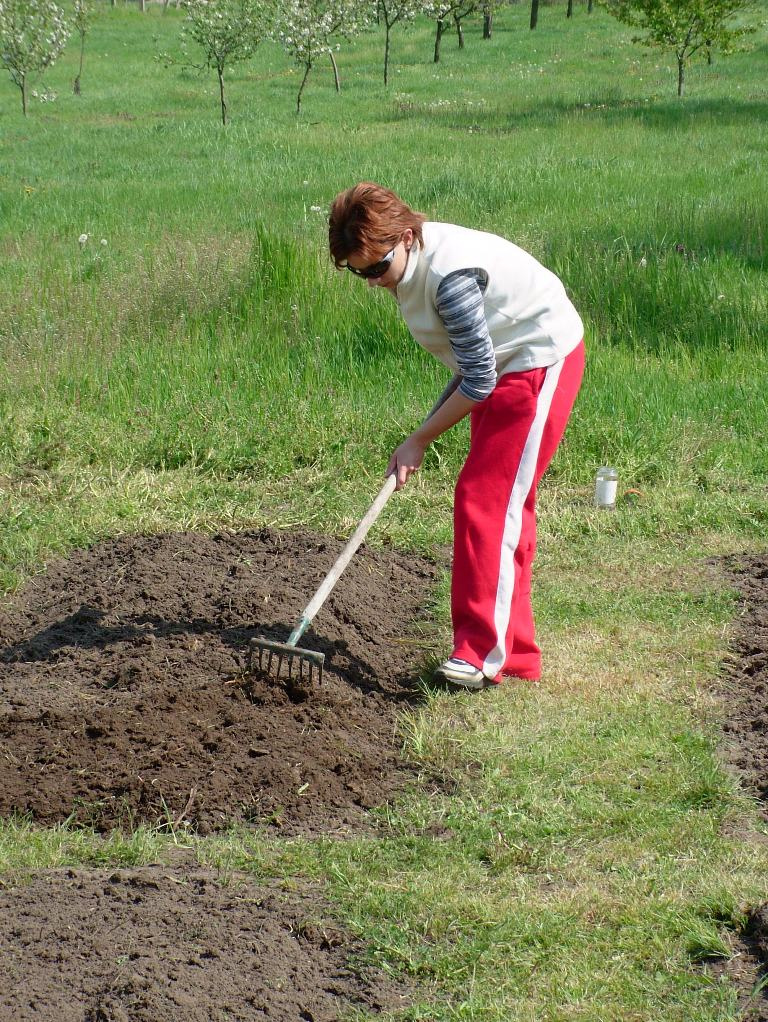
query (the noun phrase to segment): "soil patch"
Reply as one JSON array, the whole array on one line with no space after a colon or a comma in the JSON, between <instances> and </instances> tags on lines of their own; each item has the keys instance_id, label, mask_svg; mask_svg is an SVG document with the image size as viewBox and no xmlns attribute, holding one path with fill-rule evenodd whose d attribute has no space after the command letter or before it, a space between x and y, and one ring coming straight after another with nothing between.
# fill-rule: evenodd
<instances>
[{"instance_id":1,"label":"soil patch","mask_svg":"<svg viewBox=\"0 0 768 1022\"><path fill-rule=\"evenodd\" d=\"M724 752L729 764L736 770L745 789L762 800L768 814L768 558L768 554L728 557L717 562L718 571L724 570L729 581L739 593L740 612L737 619L732 651L723 677L721 710L724 721ZM765 989L754 992L766 975L768 968L768 902L749 911L744 931L732 939L734 954L728 961L711 964L710 972L727 976L739 992L740 1017L746 1022L768 1022L768 993Z\"/></svg>"},{"instance_id":2,"label":"soil patch","mask_svg":"<svg viewBox=\"0 0 768 1022\"><path fill-rule=\"evenodd\" d=\"M733 953L729 959L714 959L706 963L707 973L717 978L724 978L737 990L739 1018L742 1022L768 1022L768 992L760 987L764 981L768 964L768 902L748 913L746 923L740 933L730 936L729 942Z\"/></svg>"},{"instance_id":3,"label":"soil patch","mask_svg":"<svg viewBox=\"0 0 768 1022\"><path fill-rule=\"evenodd\" d=\"M732 656L725 671L723 708L727 757L738 772L745 787L764 801L768 812L768 554L726 558L722 563L731 582L740 594L740 607L732 649Z\"/></svg>"},{"instance_id":4,"label":"soil patch","mask_svg":"<svg viewBox=\"0 0 768 1022\"><path fill-rule=\"evenodd\" d=\"M268 823L290 833L340 833L364 823L367 809L390 799L411 773L400 757L395 728L396 711L417 698L418 633L423 630L440 564L395 551L361 547L302 643L327 655L323 685L304 701L271 676L247 674L249 640L260 635L283 642L343 545L324 536L266 531L208 535L196 533L121 537L55 562L0 612L0 814L25 813L42 825L69 819L101 829L156 822L208 832L238 821Z\"/></svg>"},{"instance_id":5,"label":"soil patch","mask_svg":"<svg viewBox=\"0 0 768 1022\"><path fill-rule=\"evenodd\" d=\"M409 993L378 971L355 964L361 950L352 937L324 919L316 897L259 886L238 875L222 886L211 872L195 867L173 869L155 866L132 870L47 871L37 874L29 884L0 891L0 958L4 980L0 986L0 1021L7 1022L208 1022L268 1019L272 1022L333 1022L354 1008L376 1013L407 1005Z\"/></svg>"}]
</instances>

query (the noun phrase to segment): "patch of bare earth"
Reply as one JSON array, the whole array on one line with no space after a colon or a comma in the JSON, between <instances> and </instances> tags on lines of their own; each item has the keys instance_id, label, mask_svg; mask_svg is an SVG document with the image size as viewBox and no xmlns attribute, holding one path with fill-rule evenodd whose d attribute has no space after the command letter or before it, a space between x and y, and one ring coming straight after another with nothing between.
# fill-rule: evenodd
<instances>
[{"instance_id":1,"label":"patch of bare earth","mask_svg":"<svg viewBox=\"0 0 768 1022\"><path fill-rule=\"evenodd\" d=\"M726 558L718 564L739 594L739 610L731 654L722 683L721 702L724 722L724 752L729 763L737 772L745 789L761 800L768 815L768 554ZM729 961L711 964L712 972L726 975L737 986L743 1022L768 1022L768 991L759 989L768 976L768 902L749 910L744 930L732 940L735 953Z\"/></svg>"},{"instance_id":2,"label":"patch of bare earth","mask_svg":"<svg viewBox=\"0 0 768 1022\"><path fill-rule=\"evenodd\" d=\"M335 1022L352 1009L364 1009L373 1015L408 1004L409 993L378 970L358 964L362 947L349 935L325 919L317 897L257 885L242 876L230 877L226 886L200 867L148 867L130 870L67 870L39 872L28 884L0 889L0 1021L7 1022L220 1022L235 1020L282 1022Z\"/></svg>"},{"instance_id":3,"label":"patch of bare earth","mask_svg":"<svg viewBox=\"0 0 768 1022\"><path fill-rule=\"evenodd\" d=\"M412 772L402 758L396 733L396 712L417 698L416 634L425 621L439 565L388 549L361 547L302 643L327 655L323 683L304 700L271 674L248 673L248 643L258 635L283 642L342 547L342 542L322 536L261 531L234 534L130 536L103 543L53 563L0 612L0 817L19 812L46 826L69 819L103 829L146 822L191 826L203 834L237 821L272 825L287 833L343 833L367 823L367 810L392 798Z\"/></svg>"}]
</instances>

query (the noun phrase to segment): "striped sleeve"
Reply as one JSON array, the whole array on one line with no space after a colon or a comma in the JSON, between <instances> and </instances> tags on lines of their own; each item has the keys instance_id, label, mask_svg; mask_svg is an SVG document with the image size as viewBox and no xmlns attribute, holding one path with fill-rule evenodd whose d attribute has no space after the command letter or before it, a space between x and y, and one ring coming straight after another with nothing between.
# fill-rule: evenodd
<instances>
[{"instance_id":1,"label":"striped sleeve","mask_svg":"<svg viewBox=\"0 0 768 1022\"><path fill-rule=\"evenodd\" d=\"M487 274L482 269L464 269L448 274L439 284L436 297L436 310L446 329L456 361L463 379L458 388L459 392L474 401L482 401L492 392L496 384L496 359L484 312L483 293L487 285Z\"/></svg>"}]
</instances>

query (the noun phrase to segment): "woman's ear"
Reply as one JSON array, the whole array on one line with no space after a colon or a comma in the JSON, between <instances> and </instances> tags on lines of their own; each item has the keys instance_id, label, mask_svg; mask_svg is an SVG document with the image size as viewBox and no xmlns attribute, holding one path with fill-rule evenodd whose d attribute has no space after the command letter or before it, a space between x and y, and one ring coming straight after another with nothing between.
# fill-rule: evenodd
<instances>
[{"instance_id":1,"label":"woman's ear","mask_svg":"<svg viewBox=\"0 0 768 1022\"><path fill-rule=\"evenodd\" d=\"M406 250L409 251L412 247L414 239L414 233L412 228L406 228L403 234L403 240Z\"/></svg>"}]
</instances>

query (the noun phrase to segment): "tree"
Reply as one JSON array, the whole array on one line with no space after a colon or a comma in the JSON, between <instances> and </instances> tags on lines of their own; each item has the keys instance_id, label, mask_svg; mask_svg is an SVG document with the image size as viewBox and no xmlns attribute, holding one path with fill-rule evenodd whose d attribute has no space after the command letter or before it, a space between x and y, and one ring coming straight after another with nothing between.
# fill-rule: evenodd
<instances>
[{"instance_id":1,"label":"tree","mask_svg":"<svg viewBox=\"0 0 768 1022\"><path fill-rule=\"evenodd\" d=\"M180 62L168 54L160 55L166 64L179 63L198 68L214 68L217 72L222 123L226 126L228 108L226 103L224 79L225 70L234 64L250 57L261 39L268 34L268 0L182 0L187 15L182 27L182 46L185 56ZM203 51L204 62L201 66L187 59L187 49L189 40Z\"/></svg>"},{"instance_id":2,"label":"tree","mask_svg":"<svg viewBox=\"0 0 768 1022\"><path fill-rule=\"evenodd\" d=\"M23 115L27 116L27 95L28 75L35 73L41 73L54 63L64 49L71 30L63 10L50 0L0 0L0 60L21 93Z\"/></svg>"},{"instance_id":3,"label":"tree","mask_svg":"<svg viewBox=\"0 0 768 1022\"><path fill-rule=\"evenodd\" d=\"M422 6L422 12L436 21L436 31L434 53L434 63L440 62L440 55L441 41L449 18L453 19L456 26L460 49L463 48L463 34L461 26L461 20L475 11L478 5L478 0L431 0Z\"/></svg>"},{"instance_id":4,"label":"tree","mask_svg":"<svg viewBox=\"0 0 768 1022\"><path fill-rule=\"evenodd\" d=\"M384 21L385 33L384 85L388 85L388 74L390 47L390 36L392 28L399 22L409 20L424 9L424 3L419 0L377 0L377 7L379 18Z\"/></svg>"},{"instance_id":5,"label":"tree","mask_svg":"<svg viewBox=\"0 0 768 1022\"><path fill-rule=\"evenodd\" d=\"M287 51L304 71L297 97L296 113L300 113L302 94L309 74L317 59L326 52L329 56L333 67L336 90L340 90L339 78L331 41L334 36L340 35L348 39L362 29L367 22L366 12L356 0L283 0L282 9L278 17L277 36Z\"/></svg>"},{"instance_id":6,"label":"tree","mask_svg":"<svg viewBox=\"0 0 768 1022\"><path fill-rule=\"evenodd\" d=\"M462 20L466 17L474 13L477 7L477 0L464 0L464 2L456 5L453 11L453 18L457 33L458 43L460 49L464 49L464 38Z\"/></svg>"},{"instance_id":7,"label":"tree","mask_svg":"<svg viewBox=\"0 0 768 1022\"><path fill-rule=\"evenodd\" d=\"M677 96L683 96L685 67L698 51L716 46L726 53L732 50L737 40L754 29L750 27L731 26L730 19L752 6L751 0L600 0L608 11L620 21L643 30L647 35L633 37L633 41L673 51L676 57L678 74Z\"/></svg>"},{"instance_id":8,"label":"tree","mask_svg":"<svg viewBox=\"0 0 768 1022\"><path fill-rule=\"evenodd\" d=\"M517 0L482 0L483 30L482 36L484 40L492 39L493 17L497 8L506 2L517 2Z\"/></svg>"},{"instance_id":9,"label":"tree","mask_svg":"<svg viewBox=\"0 0 768 1022\"><path fill-rule=\"evenodd\" d=\"M531 0L530 21L530 29L532 30L537 27L538 20L539 0Z\"/></svg>"},{"instance_id":10,"label":"tree","mask_svg":"<svg viewBox=\"0 0 768 1022\"><path fill-rule=\"evenodd\" d=\"M73 22L75 31L80 35L80 47L78 72L73 84L73 92L77 95L81 95L81 79L83 67L85 39L96 13L94 0L74 0Z\"/></svg>"}]
</instances>

